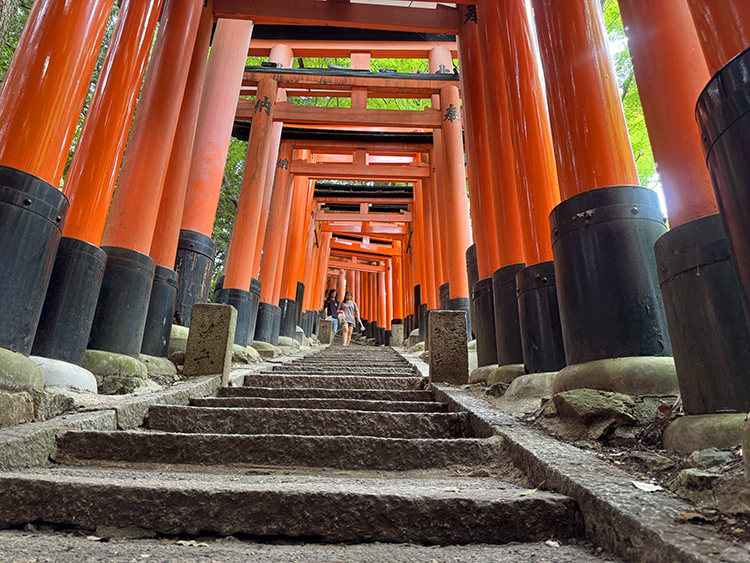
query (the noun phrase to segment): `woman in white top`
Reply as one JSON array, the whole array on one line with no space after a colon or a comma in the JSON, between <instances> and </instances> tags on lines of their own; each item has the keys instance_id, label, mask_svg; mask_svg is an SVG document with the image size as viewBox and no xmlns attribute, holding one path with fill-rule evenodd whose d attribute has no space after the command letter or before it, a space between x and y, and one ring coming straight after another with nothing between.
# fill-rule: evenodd
<instances>
[{"instance_id":1,"label":"woman in white top","mask_svg":"<svg viewBox=\"0 0 750 563\"><path fill-rule=\"evenodd\" d=\"M346 291L344 298L339 307L339 312L343 314L343 331L342 335L343 339L343 345L346 346L350 345L351 338L355 324L360 322L359 312L357 304L353 300L353 295L351 291Z\"/></svg>"}]
</instances>

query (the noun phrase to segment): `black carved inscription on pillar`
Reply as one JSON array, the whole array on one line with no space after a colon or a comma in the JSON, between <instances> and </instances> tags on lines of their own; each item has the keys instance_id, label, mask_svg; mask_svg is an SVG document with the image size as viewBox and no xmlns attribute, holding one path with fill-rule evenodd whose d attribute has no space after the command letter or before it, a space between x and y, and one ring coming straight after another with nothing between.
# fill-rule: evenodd
<instances>
[{"instance_id":1,"label":"black carved inscription on pillar","mask_svg":"<svg viewBox=\"0 0 750 563\"><path fill-rule=\"evenodd\" d=\"M289 160L287 159L278 159L276 164L276 168L279 169L287 169L288 171L289 165Z\"/></svg>"},{"instance_id":2,"label":"black carved inscription on pillar","mask_svg":"<svg viewBox=\"0 0 750 563\"><path fill-rule=\"evenodd\" d=\"M457 108L451 103L446 110L443 121L449 121L451 122L460 120Z\"/></svg>"},{"instance_id":3,"label":"black carved inscription on pillar","mask_svg":"<svg viewBox=\"0 0 750 563\"><path fill-rule=\"evenodd\" d=\"M256 113L261 112L265 109L268 116L270 116L270 112L272 107L272 103L269 99L268 96L264 96L264 100L256 99L255 107L254 108Z\"/></svg>"},{"instance_id":4,"label":"black carved inscription on pillar","mask_svg":"<svg viewBox=\"0 0 750 563\"><path fill-rule=\"evenodd\" d=\"M479 23L478 22L477 15L477 8L476 4L466 5L466 12L464 16L464 24L465 24L471 21L475 24Z\"/></svg>"}]
</instances>

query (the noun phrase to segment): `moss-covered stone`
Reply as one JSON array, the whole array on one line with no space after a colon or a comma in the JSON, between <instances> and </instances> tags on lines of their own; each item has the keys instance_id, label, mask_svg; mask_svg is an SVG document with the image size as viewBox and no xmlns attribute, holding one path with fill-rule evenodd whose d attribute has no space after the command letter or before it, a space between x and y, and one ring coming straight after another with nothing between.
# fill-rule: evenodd
<instances>
[{"instance_id":1,"label":"moss-covered stone","mask_svg":"<svg viewBox=\"0 0 750 563\"><path fill-rule=\"evenodd\" d=\"M472 371L470 375L470 383L486 383L489 376L498 366L497 364L490 364L492 365L482 366L477 368Z\"/></svg>"},{"instance_id":2,"label":"moss-covered stone","mask_svg":"<svg viewBox=\"0 0 750 563\"><path fill-rule=\"evenodd\" d=\"M184 352L186 351L188 335L189 331L188 327L177 325L172 325L168 355L169 356L176 352Z\"/></svg>"},{"instance_id":3,"label":"moss-covered stone","mask_svg":"<svg viewBox=\"0 0 750 563\"><path fill-rule=\"evenodd\" d=\"M287 347L291 347L296 349L300 349L300 343L296 339L289 337L279 336L278 346L282 348L286 346Z\"/></svg>"},{"instance_id":4,"label":"moss-covered stone","mask_svg":"<svg viewBox=\"0 0 750 563\"><path fill-rule=\"evenodd\" d=\"M251 347L245 347L235 344L233 346L232 363L237 364L252 364L259 363L262 361L258 351Z\"/></svg>"},{"instance_id":5,"label":"moss-covered stone","mask_svg":"<svg viewBox=\"0 0 750 563\"><path fill-rule=\"evenodd\" d=\"M490 386L499 383L503 383L510 384L517 378L525 374L525 369L523 364L511 364L498 367L489 374L487 378L487 385Z\"/></svg>"},{"instance_id":6,"label":"moss-covered stone","mask_svg":"<svg viewBox=\"0 0 750 563\"><path fill-rule=\"evenodd\" d=\"M175 376L177 372L176 366L170 359L157 357L141 354L139 360L146 365L148 374L150 376Z\"/></svg>"},{"instance_id":7,"label":"moss-covered stone","mask_svg":"<svg viewBox=\"0 0 750 563\"><path fill-rule=\"evenodd\" d=\"M632 397L622 394L586 389L576 389L553 395L553 401L558 414L563 417L576 419L586 424L603 419L614 419L623 424L635 424L636 420L632 413L635 403Z\"/></svg>"},{"instance_id":8,"label":"moss-covered stone","mask_svg":"<svg viewBox=\"0 0 750 563\"><path fill-rule=\"evenodd\" d=\"M555 393L576 389L593 389L631 395L654 396L679 396L679 391L673 357L627 357L600 360L568 366L559 372L554 383Z\"/></svg>"},{"instance_id":9,"label":"moss-covered stone","mask_svg":"<svg viewBox=\"0 0 750 563\"><path fill-rule=\"evenodd\" d=\"M107 376L118 375L136 377L147 379L148 375L148 367L142 362L130 356L105 351L95 350L87 350L84 357L84 367L97 376Z\"/></svg>"},{"instance_id":10,"label":"moss-covered stone","mask_svg":"<svg viewBox=\"0 0 750 563\"><path fill-rule=\"evenodd\" d=\"M19 390L33 390L41 392L44 387L44 377L39 367L34 361L23 355L0 347L0 390L16 391Z\"/></svg>"},{"instance_id":11,"label":"moss-covered stone","mask_svg":"<svg viewBox=\"0 0 750 563\"><path fill-rule=\"evenodd\" d=\"M722 413L714 414L684 416L673 421L664 429L663 440L665 449L672 452L688 454L696 450L701 450L713 447L721 449L730 449L742 444L746 413Z\"/></svg>"}]
</instances>

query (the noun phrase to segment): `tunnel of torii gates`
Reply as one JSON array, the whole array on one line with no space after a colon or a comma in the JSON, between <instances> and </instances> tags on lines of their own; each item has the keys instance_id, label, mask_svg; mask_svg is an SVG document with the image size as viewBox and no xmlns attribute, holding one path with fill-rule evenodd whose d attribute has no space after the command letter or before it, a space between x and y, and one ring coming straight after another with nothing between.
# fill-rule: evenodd
<instances>
[{"instance_id":1,"label":"tunnel of torii gates","mask_svg":"<svg viewBox=\"0 0 750 563\"><path fill-rule=\"evenodd\" d=\"M401 324L407 335L429 336L429 310L467 311L480 365L521 366L525 373L556 373L556 389L585 387L657 395L677 377L688 415L750 411L750 336L746 315L750 286L750 31L750 2L739 0L619 0L651 142L666 197L670 228L654 192L639 185L598 0L509 0L459 4L293 0L263 2L252 0L124 0L62 190L58 190L113 0L36 0L0 92L0 352L81 364L87 348L127 355L166 356L173 322L189 327L192 304L209 300L216 246L211 238L231 135L248 139L247 156L230 246L212 299L238 310L236 343L273 342L301 326L310 336L316 329L326 288L352 289L370 335L384 342L384 331ZM371 58L428 59L428 73L371 72ZM428 99L423 111L367 109L368 98ZM350 57L351 68L292 68L293 57ZM291 103L296 97L351 98L351 107L310 107ZM268 57L261 67L246 67L246 56Z\"/></svg>"}]
</instances>

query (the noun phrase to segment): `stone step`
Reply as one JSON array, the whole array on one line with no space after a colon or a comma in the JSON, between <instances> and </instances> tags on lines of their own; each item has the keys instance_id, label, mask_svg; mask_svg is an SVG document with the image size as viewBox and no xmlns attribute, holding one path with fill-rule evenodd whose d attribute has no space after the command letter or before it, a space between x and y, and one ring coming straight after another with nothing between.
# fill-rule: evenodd
<instances>
[{"instance_id":1,"label":"stone step","mask_svg":"<svg viewBox=\"0 0 750 563\"><path fill-rule=\"evenodd\" d=\"M445 406L438 402L394 401L378 401L354 399L328 399L310 398L288 399L247 397L220 397L216 398L207 398L193 399L190 405L200 407L260 408L324 409L335 410L376 411L397 412L445 412Z\"/></svg>"},{"instance_id":2,"label":"stone step","mask_svg":"<svg viewBox=\"0 0 750 563\"><path fill-rule=\"evenodd\" d=\"M345 399L376 401L434 401L434 396L430 390L360 389L303 388L264 387L245 386L241 387L227 387L220 389L220 397L243 397L276 398Z\"/></svg>"},{"instance_id":3,"label":"stone step","mask_svg":"<svg viewBox=\"0 0 750 563\"><path fill-rule=\"evenodd\" d=\"M37 522L76 526L89 531L101 525L119 527L135 526L167 535L189 535L208 534L280 537L329 542L377 541L437 544L526 542L579 535L581 531L579 509L571 498L544 492L520 496L518 487L499 482L455 480L355 479L311 477L291 479L277 476L217 475L78 468L61 468L0 475L0 525L5 527Z\"/></svg>"},{"instance_id":4,"label":"stone step","mask_svg":"<svg viewBox=\"0 0 750 563\"><path fill-rule=\"evenodd\" d=\"M153 430L189 433L264 434L336 436L372 436L398 438L453 438L472 437L467 413L402 413L342 410L250 408L212 408L166 405L151 406L148 415L148 427Z\"/></svg>"},{"instance_id":5,"label":"stone step","mask_svg":"<svg viewBox=\"0 0 750 563\"><path fill-rule=\"evenodd\" d=\"M332 376L295 374L291 375L261 373L263 374L248 374L244 381L245 385L262 387L307 388L314 387L336 389L385 389L418 390L423 388L426 382L423 377L387 377L365 376Z\"/></svg>"},{"instance_id":6,"label":"stone step","mask_svg":"<svg viewBox=\"0 0 750 563\"><path fill-rule=\"evenodd\" d=\"M317 367L286 365L276 365L269 373L299 374L318 375L357 375L380 376L414 376L415 372L413 368L383 368L378 365L367 365L359 367L343 366L332 365Z\"/></svg>"},{"instance_id":7,"label":"stone step","mask_svg":"<svg viewBox=\"0 0 750 563\"><path fill-rule=\"evenodd\" d=\"M408 439L373 437L329 436L211 434L183 434L156 432L138 430L110 432L102 431L71 431L59 436L53 458L57 462L69 464L116 462L210 465L242 464L260 466L331 468L349 470L375 470L398 471L444 468L450 466L486 466L497 462L503 454L500 444L494 439Z\"/></svg>"}]
</instances>

